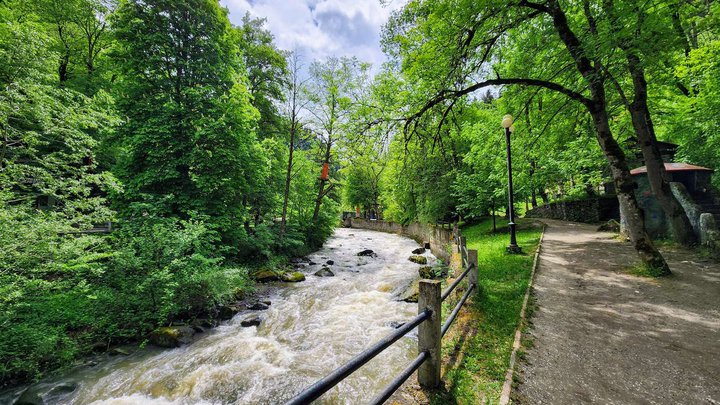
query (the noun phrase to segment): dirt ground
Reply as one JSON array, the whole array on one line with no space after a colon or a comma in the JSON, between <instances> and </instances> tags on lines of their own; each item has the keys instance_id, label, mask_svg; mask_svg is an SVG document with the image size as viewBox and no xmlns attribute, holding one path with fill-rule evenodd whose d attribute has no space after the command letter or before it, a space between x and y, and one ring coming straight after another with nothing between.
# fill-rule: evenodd
<instances>
[{"instance_id":1,"label":"dirt ground","mask_svg":"<svg viewBox=\"0 0 720 405\"><path fill-rule=\"evenodd\" d=\"M534 288L536 307L529 332L533 344L518 367L519 385L513 388L512 403L532 404L720 404L720 264L699 258L697 254L685 251L664 251L673 272L672 276L657 280L631 276L625 271L638 261L631 245L615 238L613 234L596 232L596 226L547 220L547 227Z\"/></svg>"}]
</instances>

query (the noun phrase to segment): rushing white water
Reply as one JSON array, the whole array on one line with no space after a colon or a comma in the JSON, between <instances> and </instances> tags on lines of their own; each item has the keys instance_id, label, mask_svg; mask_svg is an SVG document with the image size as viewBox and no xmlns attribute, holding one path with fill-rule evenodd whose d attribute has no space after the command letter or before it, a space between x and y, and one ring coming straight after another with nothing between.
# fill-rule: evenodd
<instances>
[{"instance_id":1,"label":"rushing white water","mask_svg":"<svg viewBox=\"0 0 720 405\"><path fill-rule=\"evenodd\" d=\"M271 299L272 304L268 310L258 312L264 319L259 327L242 328L239 322L251 312L244 312L189 345L171 350L148 349L127 357L113 359L64 378L78 385L61 403L78 404L272 404L283 403L354 356L392 331L391 321L406 321L417 314L417 304L398 302L396 296L418 277L418 265L408 262L408 257L418 245L412 240L395 235L354 229L339 229L321 250L309 257L320 264L332 259L335 263L331 267L336 277L318 277L313 275L321 266L317 265L302 269L308 279L304 282L283 284ZM416 336L411 334L399 341L322 397L318 404L364 404L394 378L417 355ZM358 257L357 252L371 248L378 257ZM428 253L431 264L436 260Z\"/></svg>"}]
</instances>

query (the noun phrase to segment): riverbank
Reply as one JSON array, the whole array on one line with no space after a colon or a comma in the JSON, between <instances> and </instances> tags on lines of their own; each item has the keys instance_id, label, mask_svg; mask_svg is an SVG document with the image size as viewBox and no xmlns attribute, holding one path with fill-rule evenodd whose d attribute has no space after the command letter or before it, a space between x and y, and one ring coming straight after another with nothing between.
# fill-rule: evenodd
<instances>
[{"instance_id":1,"label":"riverbank","mask_svg":"<svg viewBox=\"0 0 720 405\"><path fill-rule=\"evenodd\" d=\"M61 377L44 381L37 385L43 393L53 392L62 396L52 404L77 403L172 403L205 402L222 403L282 403L356 354L362 348L386 335L399 323L417 314L417 304L402 302L398 297L418 276L419 265L407 260L419 245L410 239L394 235L354 229L339 229L321 250L307 257L313 264L306 263L298 269L308 278L304 283L269 282L271 306L261 311L244 310L218 327L207 331L191 344L168 350L148 348L126 356L119 356ZM361 403L370 399L393 378L411 358L416 345L415 336L411 335L398 342L386 352L382 360L371 362L326 395L325 399L333 403ZM259 325L243 327L242 321L253 314L259 317ZM324 267L329 267L334 276L315 276ZM431 254L424 254L430 264L436 260ZM373 250L372 254L357 255L366 250Z\"/></svg>"},{"instance_id":2,"label":"riverbank","mask_svg":"<svg viewBox=\"0 0 720 405\"><path fill-rule=\"evenodd\" d=\"M442 378L445 386L434 392L424 392L413 378L390 400L389 404L429 404L436 405L497 403L500 398L512 350L516 329L520 320L520 313L532 270L533 255L538 246L542 232L542 224L531 220L519 219L518 224L518 243L523 249L523 255L509 255L505 253L509 236L505 229L498 229L497 233L492 233L492 220L485 220L478 224L462 228L462 235L466 237L468 249L478 249L478 259L480 294L463 307L454 323L443 340L443 365ZM449 299L443 306L444 315L448 313L456 302Z\"/></svg>"}]
</instances>

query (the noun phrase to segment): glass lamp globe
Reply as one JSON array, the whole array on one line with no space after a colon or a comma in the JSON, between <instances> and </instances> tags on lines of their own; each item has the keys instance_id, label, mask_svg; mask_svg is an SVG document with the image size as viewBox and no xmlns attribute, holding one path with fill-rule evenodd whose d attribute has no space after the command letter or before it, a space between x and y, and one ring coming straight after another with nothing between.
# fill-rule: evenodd
<instances>
[{"instance_id":1,"label":"glass lamp globe","mask_svg":"<svg viewBox=\"0 0 720 405\"><path fill-rule=\"evenodd\" d=\"M507 129L511 127L513 123L513 116L508 114L503 117L502 123L502 127Z\"/></svg>"}]
</instances>

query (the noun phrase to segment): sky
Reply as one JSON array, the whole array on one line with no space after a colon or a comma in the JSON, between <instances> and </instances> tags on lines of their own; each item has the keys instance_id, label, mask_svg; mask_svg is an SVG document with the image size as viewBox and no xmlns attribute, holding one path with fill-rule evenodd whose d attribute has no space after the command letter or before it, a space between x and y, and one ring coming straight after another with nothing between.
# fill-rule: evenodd
<instances>
[{"instance_id":1,"label":"sky","mask_svg":"<svg viewBox=\"0 0 720 405\"><path fill-rule=\"evenodd\" d=\"M322 59L332 56L355 56L362 61L372 63L375 72L386 59L380 47L380 36L382 27L393 10L402 6L402 0L389 1L387 6L381 5L379 0L220 0L221 4L229 9L231 22L236 25L240 24L243 17L247 11L254 17L267 18L266 27L275 35L275 42L280 49L299 51L306 63L316 59Z\"/></svg>"}]
</instances>

